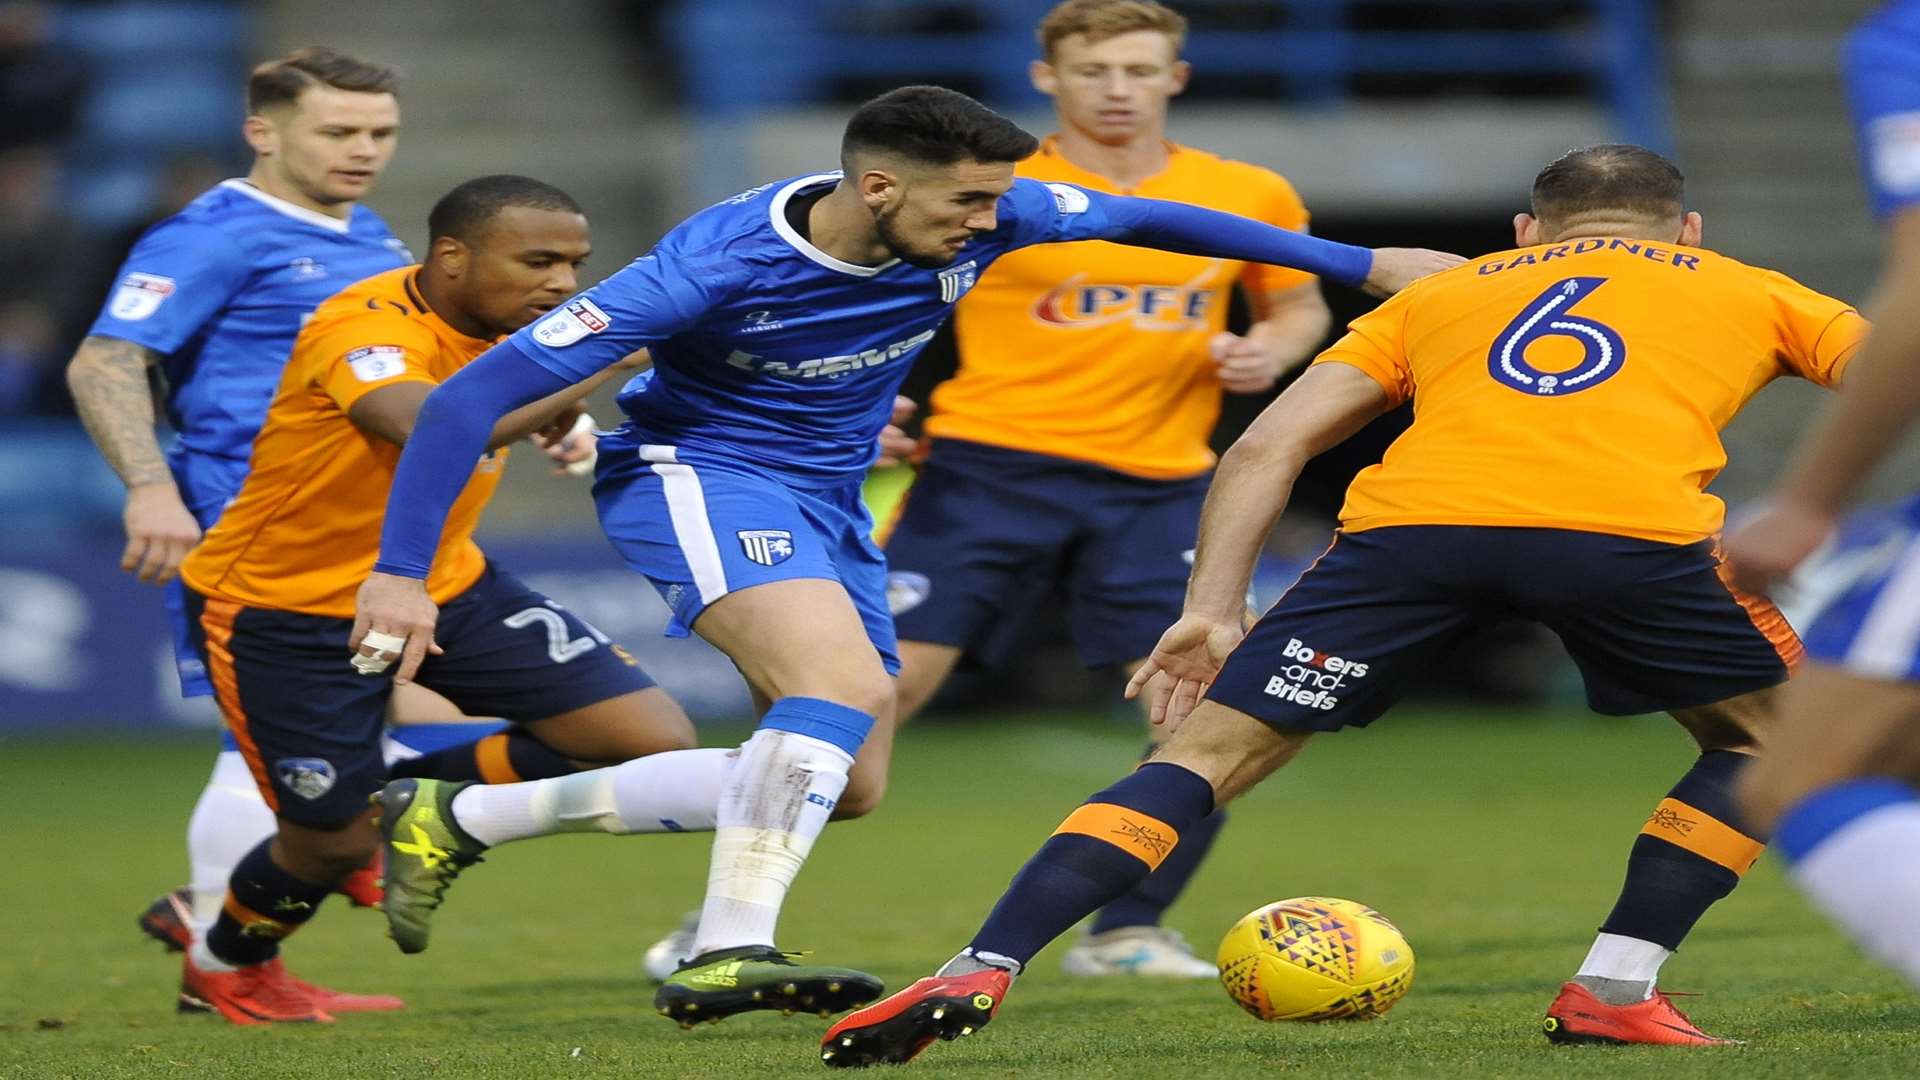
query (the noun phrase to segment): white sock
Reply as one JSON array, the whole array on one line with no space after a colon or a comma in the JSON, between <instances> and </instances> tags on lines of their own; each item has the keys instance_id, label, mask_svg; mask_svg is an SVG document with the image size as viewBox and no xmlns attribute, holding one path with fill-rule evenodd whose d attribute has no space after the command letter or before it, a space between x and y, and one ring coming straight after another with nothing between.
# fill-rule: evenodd
<instances>
[{"instance_id":1,"label":"white sock","mask_svg":"<svg viewBox=\"0 0 1920 1080\"><path fill-rule=\"evenodd\" d=\"M612 766L549 779L497 785L475 784L456 793L451 806L457 826L488 846L555 833L601 831L619 834L712 830L722 788L735 759L735 750L709 748L658 753Z\"/></svg>"},{"instance_id":2,"label":"white sock","mask_svg":"<svg viewBox=\"0 0 1920 1080\"><path fill-rule=\"evenodd\" d=\"M1908 801L1883 806L1857 817L1832 832L1798 859L1791 875L1814 903L1842 926L1864 950L1920 988L1920 801Z\"/></svg>"},{"instance_id":3,"label":"white sock","mask_svg":"<svg viewBox=\"0 0 1920 1080\"><path fill-rule=\"evenodd\" d=\"M196 946L217 919L226 898L233 869L245 855L277 831L277 820L266 804L242 755L236 751L219 752L211 774L194 808L188 824L187 839L193 897L191 931Z\"/></svg>"},{"instance_id":4,"label":"white sock","mask_svg":"<svg viewBox=\"0 0 1920 1080\"><path fill-rule=\"evenodd\" d=\"M831 743L812 737L773 729L760 729L744 745L720 797L706 896L693 949L694 956L715 950L752 945L772 945L781 905L789 888L846 785L853 757Z\"/></svg>"},{"instance_id":5,"label":"white sock","mask_svg":"<svg viewBox=\"0 0 1920 1080\"><path fill-rule=\"evenodd\" d=\"M1576 978L1586 977L1647 984L1643 997L1650 997L1662 966L1673 952L1657 944L1628 936L1600 932L1576 974Z\"/></svg>"}]
</instances>

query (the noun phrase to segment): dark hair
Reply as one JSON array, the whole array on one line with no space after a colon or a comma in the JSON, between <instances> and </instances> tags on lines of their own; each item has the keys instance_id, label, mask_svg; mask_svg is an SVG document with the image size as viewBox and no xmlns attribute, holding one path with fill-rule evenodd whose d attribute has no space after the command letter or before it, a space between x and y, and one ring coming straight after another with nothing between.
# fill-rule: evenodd
<instances>
[{"instance_id":1,"label":"dark hair","mask_svg":"<svg viewBox=\"0 0 1920 1080\"><path fill-rule=\"evenodd\" d=\"M1033 154L1039 141L1012 121L962 93L938 86L916 85L891 90L861 105L848 121L841 148L842 165L852 172L852 160L864 151L888 153L926 164L946 165L965 160L984 162L1017 162Z\"/></svg>"},{"instance_id":2,"label":"dark hair","mask_svg":"<svg viewBox=\"0 0 1920 1080\"><path fill-rule=\"evenodd\" d=\"M1546 166L1535 178L1532 189L1533 214L1538 218L1561 223L1573 217L1604 212L1642 218L1667 218L1684 212L1684 177L1672 162L1649 149L1629 144L1602 144L1570 150Z\"/></svg>"},{"instance_id":3,"label":"dark hair","mask_svg":"<svg viewBox=\"0 0 1920 1080\"><path fill-rule=\"evenodd\" d=\"M566 192L540 181L519 175L497 174L476 178L460 184L438 200L429 213L429 242L445 236L470 242L502 210L512 207L557 211L584 215L582 208Z\"/></svg>"},{"instance_id":4,"label":"dark hair","mask_svg":"<svg viewBox=\"0 0 1920 1080\"><path fill-rule=\"evenodd\" d=\"M247 109L250 116L272 106L293 104L308 88L322 85L349 91L371 93L394 93L399 81L398 72L391 67L370 63L324 46L309 46L294 51L279 59L262 63L253 69L247 84Z\"/></svg>"}]
</instances>

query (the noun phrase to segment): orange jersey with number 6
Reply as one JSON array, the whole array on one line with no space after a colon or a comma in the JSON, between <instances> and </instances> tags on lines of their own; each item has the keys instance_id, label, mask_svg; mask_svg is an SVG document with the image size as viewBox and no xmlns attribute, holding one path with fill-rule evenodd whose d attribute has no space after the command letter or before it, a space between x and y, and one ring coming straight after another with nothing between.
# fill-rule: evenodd
<instances>
[{"instance_id":1,"label":"orange jersey with number 6","mask_svg":"<svg viewBox=\"0 0 1920 1080\"><path fill-rule=\"evenodd\" d=\"M1204 472L1214 464L1208 441L1219 413L1221 388L1209 352L1209 339L1225 328L1231 288L1241 280L1257 294L1312 282L1300 271L1089 241L1028 247L1000 258L958 303L955 318L959 373L934 390L928 434L1085 461L1144 478L1183 478ZM1229 212L1290 229L1305 229L1309 214L1288 182L1270 170L1173 145L1166 169L1128 191L1065 160L1050 137L1036 154L1017 165L1017 176L1074 184L1102 192L1177 201Z\"/></svg>"},{"instance_id":2,"label":"orange jersey with number 6","mask_svg":"<svg viewBox=\"0 0 1920 1080\"><path fill-rule=\"evenodd\" d=\"M1792 375L1832 387L1860 345L1869 325L1849 304L1709 250L1620 238L1589 238L1497 253L1415 283L1358 320L1315 363L1347 363L1371 375L1395 404L1411 399L1415 418L1378 464L1361 472L1348 491L1340 520L1348 532L1393 525L1448 524L1563 528L1685 544L1710 537L1723 525L1724 505L1704 489L1727 462L1719 431L1756 392L1777 377Z\"/></svg>"},{"instance_id":3,"label":"orange jersey with number 6","mask_svg":"<svg viewBox=\"0 0 1920 1080\"><path fill-rule=\"evenodd\" d=\"M254 449L249 474L239 494L181 567L182 576L195 591L257 607L352 618L357 590L376 562L387 498L402 447L359 429L346 414L366 393L403 382L441 383L493 344L461 334L432 312L414 284L419 267L405 267L355 283L320 306L300 333ZM484 572L485 559L471 535L498 483L507 452L504 448L484 456L450 512L426 586L431 598L442 604L471 588Z\"/></svg>"}]
</instances>

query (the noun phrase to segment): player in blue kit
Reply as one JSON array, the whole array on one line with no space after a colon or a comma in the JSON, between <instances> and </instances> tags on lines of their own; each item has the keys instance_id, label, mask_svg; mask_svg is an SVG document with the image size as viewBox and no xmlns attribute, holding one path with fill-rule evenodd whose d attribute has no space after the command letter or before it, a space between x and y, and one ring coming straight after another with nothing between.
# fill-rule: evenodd
<instances>
[{"instance_id":1,"label":"player in blue kit","mask_svg":"<svg viewBox=\"0 0 1920 1080\"><path fill-rule=\"evenodd\" d=\"M1920 987L1920 703L1920 496L1835 526L1850 495L1920 413L1920 0L1899 0L1881 7L1855 30L1846 50L1846 75L1874 211L1889 227L1891 243L1876 295L1876 315L1863 362L1763 513L1728 536L1727 556L1744 584L1757 589L1785 575L1825 543L1827 550L1793 582L1817 611L1801 625L1811 663L1783 689L1781 734L1745 777L1741 791L1749 820L1770 828L1801 889L1869 952Z\"/></svg>"},{"instance_id":2,"label":"player in blue kit","mask_svg":"<svg viewBox=\"0 0 1920 1080\"><path fill-rule=\"evenodd\" d=\"M128 488L122 567L144 582L165 584L183 695L210 696L205 665L190 644L176 567L242 485L252 446L298 330L315 307L351 282L410 263L411 255L375 212L359 205L393 156L399 124L394 71L324 48L306 48L256 68L248 81L245 135L256 156L248 177L224 181L145 233L125 259L116 287L69 366L69 383L90 435ZM186 948L216 920L233 865L276 826L229 734L187 829L192 888L161 898L142 919L142 927L174 948ZM398 738L412 754L475 738L475 724L426 725ZM163 376L167 420L178 436L164 454L156 437L150 374ZM397 1006L396 999L331 996L329 1010ZM407 712L458 715L449 705L416 697Z\"/></svg>"},{"instance_id":3,"label":"player in blue kit","mask_svg":"<svg viewBox=\"0 0 1920 1080\"><path fill-rule=\"evenodd\" d=\"M651 579L674 611L673 634L695 630L735 661L761 705L761 723L720 783L709 882L692 956L658 991L656 1007L683 1022L758 1008L841 1009L878 995L879 981L850 970L798 964L772 948L784 894L837 803L868 733L888 739L898 659L885 596L885 568L858 490L912 359L995 257L1028 244L1095 239L1293 267L1385 293L1458 260L1435 252L1350 247L1211 210L1014 178L1013 165L1037 149L1033 136L964 95L937 87L903 87L867 103L850 118L841 149L842 171L780 180L727 199L678 225L651 252L488 352L429 396L398 467L376 571L362 588L353 640L362 663L397 662L396 680L409 681L431 644L437 612L422 587L442 521L497 415L578 381L637 348L648 347L656 365L619 395L629 422L602 442L595 496L604 530L630 566ZM390 880L443 882L479 848L444 834L419 856L388 846ZM425 802L429 821L455 817L443 791L402 811L399 827Z\"/></svg>"}]
</instances>

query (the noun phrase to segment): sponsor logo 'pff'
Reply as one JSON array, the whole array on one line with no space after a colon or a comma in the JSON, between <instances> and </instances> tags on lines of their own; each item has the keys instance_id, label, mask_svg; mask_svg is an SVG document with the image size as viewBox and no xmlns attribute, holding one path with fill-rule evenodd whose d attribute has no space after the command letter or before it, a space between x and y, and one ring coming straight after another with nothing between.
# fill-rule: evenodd
<instances>
[{"instance_id":1,"label":"sponsor logo 'pff'","mask_svg":"<svg viewBox=\"0 0 1920 1080\"><path fill-rule=\"evenodd\" d=\"M1297 638L1290 638L1283 650L1283 657L1294 662L1273 675L1264 688L1264 693L1297 705L1322 711L1330 711L1340 703L1338 692L1351 680L1363 679L1368 673L1369 665L1313 649Z\"/></svg>"}]
</instances>

